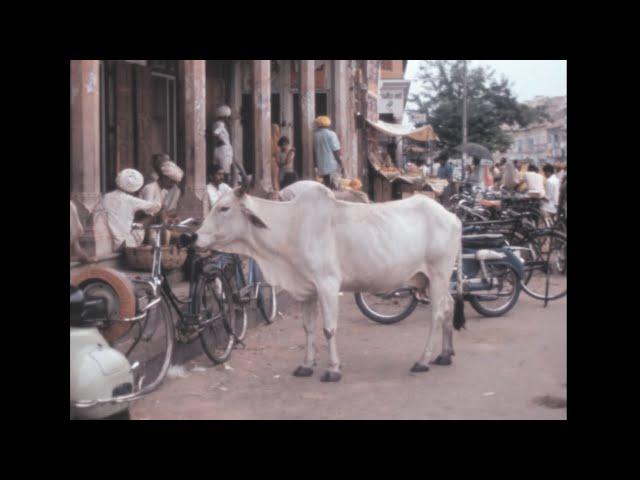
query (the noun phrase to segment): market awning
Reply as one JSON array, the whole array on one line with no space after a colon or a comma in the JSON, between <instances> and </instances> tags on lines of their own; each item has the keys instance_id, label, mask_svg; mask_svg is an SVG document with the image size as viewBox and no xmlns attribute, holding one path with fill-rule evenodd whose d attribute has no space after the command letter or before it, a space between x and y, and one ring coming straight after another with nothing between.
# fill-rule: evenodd
<instances>
[{"instance_id":1,"label":"market awning","mask_svg":"<svg viewBox=\"0 0 640 480\"><path fill-rule=\"evenodd\" d=\"M424 142L437 140L438 138L430 125L426 125L416 129L410 126L398 124L394 124L381 121L372 122L368 120L367 121L370 125L377 130L387 135L394 136L408 137L414 140Z\"/></svg>"}]
</instances>

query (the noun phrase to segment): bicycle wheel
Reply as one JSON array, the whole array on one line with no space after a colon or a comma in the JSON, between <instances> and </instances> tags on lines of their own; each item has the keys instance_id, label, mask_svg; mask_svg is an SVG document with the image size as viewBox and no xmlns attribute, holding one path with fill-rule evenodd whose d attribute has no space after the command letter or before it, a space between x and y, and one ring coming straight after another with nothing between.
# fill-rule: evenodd
<instances>
[{"instance_id":1,"label":"bicycle wheel","mask_svg":"<svg viewBox=\"0 0 640 480\"><path fill-rule=\"evenodd\" d=\"M273 323L277 312L277 300L275 292L275 288L269 285L263 285L259 288L257 300L257 307L266 323L269 324Z\"/></svg>"},{"instance_id":2,"label":"bicycle wheel","mask_svg":"<svg viewBox=\"0 0 640 480\"><path fill-rule=\"evenodd\" d=\"M141 381L140 385L144 389L157 387L163 380L169 368L173 351L174 335L173 322L169 305L163 294L161 301L155 306L149 309L146 316L137 322L126 323L127 327L124 333L109 343L114 348L124 354L132 365L138 361L139 365L134 371L136 385ZM88 282L82 286L86 295L105 298L110 310L117 307L117 297L109 297L110 290L103 284L99 282ZM140 308L147 304L151 294L145 287L134 290Z\"/></svg>"},{"instance_id":3,"label":"bicycle wheel","mask_svg":"<svg viewBox=\"0 0 640 480\"><path fill-rule=\"evenodd\" d=\"M402 288L395 291L390 294L372 294L364 292L356 293L355 296L356 303L363 314L370 319L379 323L386 324L391 324L396 323L406 318L414 311L418 304L418 300L410 289L406 288Z\"/></svg>"},{"instance_id":4,"label":"bicycle wheel","mask_svg":"<svg viewBox=\"0 0 640 480\"><path fill-rule=\"evenodd\" d=\"M536 299L549 301L561 298L566 295L567 285L566 236L560 232L552 231L540 231L532 234L529 239L528 249L523 250L524 274L521 280L521 286L526 293Z\"/></svg>"},{"instance_id":5,"label":"bicycle wheel","mask_svg":"<svg viewBox=\"0 0 640 480\"><path fill-rule=\"evenodd\" d=\"M469 300L472 307L480 314L487 317L496 317L504 315L514 307L518 300L521 288L519 276L513 268L507 265L490 263L486 265L488 274L490 278L491 286L486 293L472 295Z\"/></svg>"},{"instance_id":6,"label":"bicycle wheel","mask_svg":"<svg viewBox=\"0 0 640 480\"><path fill-rule=\"evenodd\" d=\"M149 309L145 318L135 324L131 330L136 335L127 355L132 364L137 361L141 364L136 371L136 383L142 379L141 385L143 389L154 389L162 383L170 367L172 358L174 342L174 327L170 304L162 293L162 300L155 306Z\"/></svg>"},{"instance_id":7,"label":"bicycle wheel","mask_svg":"<svg viewBox=\"0 0 640 480\"><path fill-rule=\"evenodd\" d=\"M195 312L201 317L200 326L201 330L199 334L203 350L215 364L223 363L230 357L235 339L235 309L229 284L221 272L201 277L196 288L196 307Z\"/></svg>"},{"instance_id":8,"label":"bicycle wheel","mask_svg":"<svg viewBox=\"0 0 640 480\"><path fill-rule=\"evenodd\" d=\"M247 330L248 320L247 309L245 305L240 305L239 307L236 303L235 320L235 330L237 339L241 341L245 338Z\"/></svg>"}]
</instances>

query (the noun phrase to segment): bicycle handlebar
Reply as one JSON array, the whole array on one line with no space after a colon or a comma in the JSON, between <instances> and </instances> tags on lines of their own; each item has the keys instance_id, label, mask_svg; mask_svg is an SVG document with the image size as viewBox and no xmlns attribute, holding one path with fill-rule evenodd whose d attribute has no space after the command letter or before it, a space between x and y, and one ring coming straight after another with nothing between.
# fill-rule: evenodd
<instances>
[{"instance_id":1,"label":"bicycle handlebar","mask_svg":"<svg viewBox=\"0 0 640 480\"><path fill-rule=\"evenodd\" d=\"M191 225L195 225L199 223L192 218L189 218L177 224L169 224L165 223L159 224L154 224L146 226L142 224L138 223L132 223L132 230L145 230L143 229L157 230L158 231L163 229L189 231Z\"/></svg>"}]
</instances>

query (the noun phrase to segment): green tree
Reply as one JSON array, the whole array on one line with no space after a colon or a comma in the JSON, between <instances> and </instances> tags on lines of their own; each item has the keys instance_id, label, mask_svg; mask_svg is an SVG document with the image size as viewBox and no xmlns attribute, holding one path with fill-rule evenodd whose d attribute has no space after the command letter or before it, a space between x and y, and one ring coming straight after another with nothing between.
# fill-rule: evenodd
<instances>
[{"instance_id":1,"label":"green tree","mask_svg":"<svg viewBox=\"0 0 640 480\"><path fill-rule=\"evenodd\" d=\"M508 149L512 142L510 138L502 129L502 125L525 127L530 124L548 118L546 111L542 107L532 108L518 102L512 93L507 78L496 79L494 71L488 67L478 66L470 69L468 63L467 78L467 97L468 141L483 145L492 151L503 151ZM464 84L464 60L427 60L420 67L417 81L421 83L422 91L409 99L416 111L427 114L427 123L431 124L439 138L436 146L450 156L454 148L462 143L462 111Z\"/></svg>"}]
</instances>

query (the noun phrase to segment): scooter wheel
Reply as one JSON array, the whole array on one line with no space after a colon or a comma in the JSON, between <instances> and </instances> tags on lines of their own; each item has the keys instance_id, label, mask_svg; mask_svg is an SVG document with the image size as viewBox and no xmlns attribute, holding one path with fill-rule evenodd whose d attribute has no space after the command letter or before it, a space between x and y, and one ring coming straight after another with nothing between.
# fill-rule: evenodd
<instances>
[{"instance_id":1,"label":"scooter wheel","mask_svg":"<svg viewBox=\"0 0 640 480\"><path fill-rule=\"evenodd\" d=\"M117 319L110 322L105 329L100 329L101 333L110 344L125 335L130 329L132 324L127 322L123 322L116 320L126 317L133 317L136 313L136 299L132 282L122 273L112 268L95 266L87 266L76 271L71 279L71 284L76 285L83 290L88 289L91 285L100 284L106 284L105 293L108 305L117 306L111 308L118 308ZM114 312L110 311L109 313L111 317Z\"/></svg>"}]
</instances>

